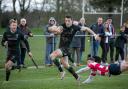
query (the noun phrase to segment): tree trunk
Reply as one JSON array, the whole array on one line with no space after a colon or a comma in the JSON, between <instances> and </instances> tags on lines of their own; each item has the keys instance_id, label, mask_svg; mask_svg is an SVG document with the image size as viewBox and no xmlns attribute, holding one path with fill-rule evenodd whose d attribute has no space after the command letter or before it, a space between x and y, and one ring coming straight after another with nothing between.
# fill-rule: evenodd
<instances>
[{"instance_id":1,"label":"tree trunk","mask_svg":"<svg viewBox=\"0 0 128 89\"><path fill-rule=\"evenodd\" d=\"M2 4L2 0L0 0L0 26L1 28L2 16L2 10L1 6Z\"/></svg>"},{"instance_id":2,"label":"tree trunk","mask_svg":"<svg viewBox=\"0 0 128 89\"><path fill-rule=\"evenodd\" d=\"M16 0L12 0L13 6L13 16L17 18L17 15L15 6Z\"/></svg>"}]
</instances>

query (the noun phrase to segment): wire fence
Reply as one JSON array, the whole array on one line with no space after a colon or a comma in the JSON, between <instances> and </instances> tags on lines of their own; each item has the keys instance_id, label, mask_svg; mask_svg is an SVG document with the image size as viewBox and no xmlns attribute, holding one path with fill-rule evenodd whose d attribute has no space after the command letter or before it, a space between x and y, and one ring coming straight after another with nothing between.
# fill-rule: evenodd
<instances>
[{"instance_id":1,"label":"wire fence","mask_svg":"<svg viewBox=\"0 0 128 89\"><path fill-rule=\"evenodd\" d=\"M36 60L38 65L46 64L45 63L46 53L47 49L46 48L47 44L46 41L46 37L52 37L49 35L34 35L34 37L30 38L29 37L29 42L31 50ZM91 50L92 52L91 47L91 42L94 41L89 38L94 36L92 35L74 35L80 37L82 36L83 37L85 36L86 37L85 40L85 52L84 50L82 58L82 63L83 63L87 60L85 60L88 54L92 53ZM0 51L1 49L0 56L0 60L1 58L0 63L0 67L3 66L4 62L5 62L6 54L6 50L2 47L0 45ZM56 48L55 45L56 44L53 44L53 48L55 47L55 49L52 50L54 50L58 48L59 42L59 37L57 37L56 46ZM29 60L26 60L26 63L28 66L31 65L29 66L33 65ZM124 50L125 52L125 56L127 53L127 49L128 47L126 43ZM98 52L98 54L100 57L102 53L101 48L100 48ZM121 35L117 34L114 36L117 37ZM0 41L2 37L2 36L1 34L0 37ZM28 55L26 58L27 59L29 59ZM108 60L109 58L109 53L108 55ZM74 60L76 60L75 58ZM115 54L114 55L115 57Z\"/></svg>"}]
</instances>

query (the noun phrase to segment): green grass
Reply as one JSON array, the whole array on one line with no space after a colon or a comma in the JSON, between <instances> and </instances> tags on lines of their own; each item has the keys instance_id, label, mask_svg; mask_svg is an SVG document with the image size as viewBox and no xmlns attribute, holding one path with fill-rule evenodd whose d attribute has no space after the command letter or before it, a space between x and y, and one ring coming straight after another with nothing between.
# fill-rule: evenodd
<instances>
[{"instance_id":1,"label":"green grass","mask_svg":"<svg viewBox=\"0 0 128 89\"><path fill-rule=\"evenodd\" d=\"M60 80L58 70L57 71L56 67L47 67L39 69L24 69L20 72L17 70L12 71L11 78L10 76L10 81L8 82L5 81L5 70L2 69L4 66L6 55L6 49L0 46L0 89L127 89L128 87L128 82L127 84L128 79L128 75L127 71L126 73L119 76L107 77L103 77L99 76L95 77L94 81L90 84L81 84L81 86L78 86L75 79L67 72L64 80ZM29 39L31 50L38 65L44 65L45 52L45 48L46 44L45 41L45 37L34 37ZM87 55L90 51L90 46L89 41L88 43L86 39L86 46L84 54L82 63L85 64L85 59ZM37 35L38 34L43 34L43 30L41 29L32 29L32 32ZM25 60L27 66L33 66L33 64L29 58L28 59L28 55ZM88 77L86 76L90 73L88 72L84 74L82 74L82 81ZM0 34L2 34L4 30L3 29L1 30L0 28ZM99 56L101 53L101 49L99 52ZM75 70L79 69L80 68L75 68ZM1 38L0 36L0 40L1 42Z\"/></svg>"},{"instance_id":2,"label":"green grass","mask_svg":"<svg viewBox=\"0 0 128 89\"><path fill-rule=\"evenodd\" d=\"M109 78L109 77L96 76L91 84L81 84L79 87L76 81L67 71L66 76L63 81L59 79L59 75L57 69L54 67L45 67L47 68L37 69L25 69L20 72L19 72L16 70L12 71L12 75L11 76L10 81L6 82L4 79L5 75L3 70L0 70L0 89L127 89L128 85L127 83L128 79L128 75L127 73L117 76L113 76ZM80 76L82 76L82 81L87 78L87 76L89 73L88 72Z\"/></svg>"}]
</instances>

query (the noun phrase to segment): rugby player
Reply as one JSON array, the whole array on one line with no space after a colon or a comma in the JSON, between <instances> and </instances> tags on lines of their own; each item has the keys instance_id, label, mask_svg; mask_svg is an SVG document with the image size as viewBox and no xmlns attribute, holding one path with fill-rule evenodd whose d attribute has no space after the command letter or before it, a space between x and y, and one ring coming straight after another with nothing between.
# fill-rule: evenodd
<instances>
[{"instance_id":1,"label":"rugby player","mask_svg":"<svg viewBox=\"0 0 128 89\"><path fill-rule=\"evenodd\" d=\"M79 81L80 79L80 78L75 72L73 68L69 65L68 61L68 57L70 54L69 49L70 51L70 44L76 32L81 30L82 31L87 31L96 37L94 38L98 40L99 38L99 36L95 34L92 30L86 27L81 27L80 29L80 27L73 24L73 20L71 16L65 16L64 22L65 23L58 27L56 26L51 26L53 27L49 28L49 31L54 32L56 34L60 34L60 41L59 48L51 53L50 56L54 63L58 68L58 71L59 69L61 75L61 79L63 79L65 74L65 70L64 72L61 66L60 62L63 64L64 68L66 68L75 78L75 79ZM60 57L60 61L59 60Z\"/></svg>"},{"instance_id":2,"label":"rugby player","mask_svg":"<svg viewBox=\"0 0 128 89\"><path fill-rule=\"evenodd\" d=\"M4 32L1 43L3 47L4 46L7 46L7 56L5 65L6 75L6 81L10 80L9 79L12 67L17 60L20 60L20 41L23 40L27 48L28 55L31 57L32 57L32 53L30 51L29 45L25 38L25 37L20 31L17 27L17 20L13 19L12 18L9 22L9 29L8 27L7 31Z\"/></svg>"},{"instance_id":3,"label":"rugby player","mask_svg":"<svg viewBox=\"0 0 128 89\"><path fill-rule=\"evenodd\" d=\"M101 63L101 58L97 56L93 56L95 57L88 57L87 60L87 66L85 68L81 68L81 69L75 72L78 74L83 73L89 70L91 70L91 72L88 78L84 81L81 83L90 83L93 81L94 75L95 77L97 73L98 74L102 76L109 76L110 77L112 75L119 75L123 72L127 70L128 70L128 61L125 61L125 60L118 64L114 64L104 65L99 64Z\"/></svg>"}]
</instances>

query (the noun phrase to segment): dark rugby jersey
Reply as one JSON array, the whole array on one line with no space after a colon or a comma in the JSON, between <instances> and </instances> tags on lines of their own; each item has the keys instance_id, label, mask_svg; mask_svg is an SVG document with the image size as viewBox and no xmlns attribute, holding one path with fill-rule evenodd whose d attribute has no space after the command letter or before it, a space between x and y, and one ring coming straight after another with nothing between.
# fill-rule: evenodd
<instances>
[{"instance_id":1,"label":"dark rugby jersey","mask_svg":"<svg viewBox=\"0 0 128 89\"><path fill-rule=\"evenodd\" d=\"M79 26L73 25L70 27L66 27L66 25L64 24L60 25L63 27L63 32L61 33L60 40L59 48L69 48L70 45L72 41L73 37L76 33L78 30L79 32L81 28Z\"/></svg>"},{"instance_id":2,"label":"dark rugby jersey","mask_svg":"<svg viewBox=\"0 0 128 89\"><path fill-rule=\"evenodd\" d=\"M4 31L3 37L1 43L3 47L4 45L4 44L7 40L8 46L8 51L19 52L20 48L19 50L20 46L20 41L23 40L24 41L27 48L28 53L30 50L29 45L25 38L25 37L19 30L18 28L17 31L14 33L11 32L9 28L5 33Z\"/></svg>"}]
</instances>

